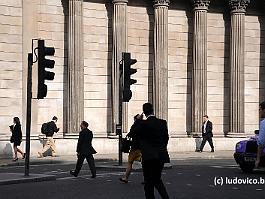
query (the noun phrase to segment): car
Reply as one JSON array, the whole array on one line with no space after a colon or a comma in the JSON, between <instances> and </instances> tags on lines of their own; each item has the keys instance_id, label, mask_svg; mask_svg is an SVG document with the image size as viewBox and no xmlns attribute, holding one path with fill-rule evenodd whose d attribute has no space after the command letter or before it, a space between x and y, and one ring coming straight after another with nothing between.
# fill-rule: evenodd
<instances>
[{"instance_id":1,"label":"car","mask_svg":"<svg viewBox=\"0 0 265 199\"><path fill-rule=\"evenodd\" d=\"M258 134L258 130L256 130L255 133L256 135L252 137L251 137L247 140L243 140L237 143L235 147L235 149L234 158L236 162L240 167L243 172L247 173L252 172L255 167L255 163L257 156L257 149L258 147L257 142ZM265 148L263 151L263 156L261 157L261 161L259 165L259 167L265 167Z\"/></svg>"}]
</instances>

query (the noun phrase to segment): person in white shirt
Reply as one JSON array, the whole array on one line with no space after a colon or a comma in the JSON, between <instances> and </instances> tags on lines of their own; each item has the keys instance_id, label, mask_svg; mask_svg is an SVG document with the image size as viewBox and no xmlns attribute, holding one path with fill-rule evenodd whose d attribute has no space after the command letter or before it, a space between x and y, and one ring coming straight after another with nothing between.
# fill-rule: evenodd
<instances>
[{"instance_id":1,"label":"person in white shirt","mask_svg":"<svg viewBox=\"0 0 265 199\"><path fill-rule=\"evenodd\" d=\"M212 139L213 135L212 130L212 123L209 119L208 115L204 115L203 118L204 122L202 126L202 135L203 139L201 144L200 149L198 152L202 152L205 144L206 142L207 140L208 142L211 147L211 152L214 152L214 148Z\"/></svg>"},{"instance_id":2,"label":"person in white shirt","mask_svg":"<svg viewBox=\"0 0 265 199\"><path fill-rule=\"evenodd\" d=\"M261 120L262 119L260 123L259 134L257 141L258 146L257 153L257 158L255 164L256 167L258 167L260 162L261 157L263 153L263 151L265 147L265 101L261 103L260 102L259 108L259 112Z\"/></svg>"}]
</instances>

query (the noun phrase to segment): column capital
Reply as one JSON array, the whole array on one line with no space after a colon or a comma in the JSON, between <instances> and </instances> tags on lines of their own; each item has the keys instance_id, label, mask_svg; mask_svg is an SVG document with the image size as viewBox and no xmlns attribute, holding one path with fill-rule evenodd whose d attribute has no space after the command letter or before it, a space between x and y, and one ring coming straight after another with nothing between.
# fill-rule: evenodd
<instances>
[{"instance_id":1,"label":"column capital","mask_svg":"<svg viewBox=\"0 0 265 199\"><path fill-rule=\"evenodd\" d=\"M154 3L154 7L163 6L167 6L168 8L170 1L171 0L154 0L153 3Z\"/></svg>"},{"instance_id":2,"label":"column capital","mask_svg":"<svg viewBox=\"0 0 265 199\"><path fill-rule=\"evenodd\" d=\"M113 0L112 2L113 4L118 3L122 3L127 4L128 2L128 0Z\"/></svg>"},{"instance_id":3,"label":"column capital","mask_svg":"<svg viewBox=\"0 0 265 199\"><path fill-rule=\"evenodd\" d=\"M246 11L246 9L248 5L250 2L250 0L229 0L230 10L231 8L231 13L245 13Z\"/></svg>"},{"instance_id":4,"label":"column capital","mask_svg":"<svg viewBox=\"0 0 265 199\"><path fill-rule=\"evenodd\" d=\"M210 2L210 0L192 0L193 6L194 6L194 10L208 10Z\"/></svg>"}]
</instances>

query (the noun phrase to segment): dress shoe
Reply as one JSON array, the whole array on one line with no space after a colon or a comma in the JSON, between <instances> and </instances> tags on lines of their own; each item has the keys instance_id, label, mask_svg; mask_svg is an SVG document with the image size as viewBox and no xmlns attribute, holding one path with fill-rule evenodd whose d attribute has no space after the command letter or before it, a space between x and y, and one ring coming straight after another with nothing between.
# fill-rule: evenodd
<instances>
[{"instance_id":1,"label":"dress shoe","mask_svg":"<svg viewBox=\"0 0 265 199\"><path fill-rule=\"evenodd\" d=\"M211 152L214 152L214 149L211 149Z\"/></svg>"},{"instance_id":2,"label":"dress shoe","mask_svg":"<svg viewBox=\"0 0 265 199\"><path fill-rule=\"evenodd\" d=\"M122 178L119 178L120 181L124 183L128 183L128 180L125 179L121 177Z\"/></svg>"},{"instance_id":3,"label":"dress shoe","mask_svg":"<svg viewBox=\"0 0 265 199\"><path fill-rule=\"evenodd\" d=\"M70 170L70 174L74 176L75 177L79 176L78 175L74 170Z\"/></svg>"},{"instance_id":4,"label":"dress shoe","mask_svg":"<svg viewBox=\"0 0 265 199\"><path fill-rule=\"evenodd\" d=\"M91 178L96 178L96 175L92 175Z\"/></svg>"},{"instance_id":5,"label":"dress shoe","mask_svg":"<svg viewBox=\"0 0 265 199\"><path fill-rule=\"evenodd\" d=\"M14 162L19 160L17 159L19 158L15 158L11 161L15 161Z\"/></svg>"},{"instance_id":6,"label":"dress shoe","mask_svg":"<svg viewBox=\"0 0 265 199\"><path fill-rule=\"evenodd\" d=\"M25 159L26 155L26 153L23 153L22 159Z\"/></svg>"}]
</instances>

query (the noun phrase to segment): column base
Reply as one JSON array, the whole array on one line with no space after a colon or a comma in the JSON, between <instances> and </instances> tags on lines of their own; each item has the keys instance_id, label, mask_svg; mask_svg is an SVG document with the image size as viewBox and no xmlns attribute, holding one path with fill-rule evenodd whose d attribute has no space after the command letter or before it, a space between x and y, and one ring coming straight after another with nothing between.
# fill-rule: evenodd
<instances>
[{"instance_id":1,"label":"column base","mask_svg":"<svg viewBox=\"0 0 265 199\"><path fill-rule=\"evenodd\" d=\"M243 132L238 133L234 132L227 132L226 134L225 132L225 137L236 138L245 138L249 136L249 135Z\"/></svg>"},{"instance_id":2,"label":"column base","mask_svg":"<svg viewBox=\"0 0 265 199\"><path fill-rule=\"evenodd\" d=\"M201 132L187 132L188 137L199 138L203 135L202 134Z\"/></svg>"}]
</instances>

